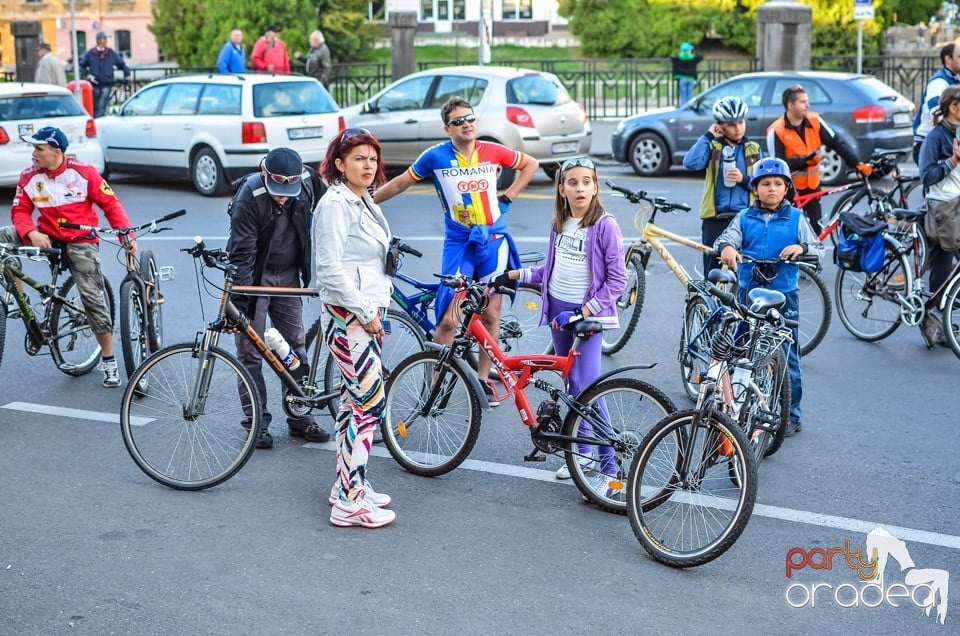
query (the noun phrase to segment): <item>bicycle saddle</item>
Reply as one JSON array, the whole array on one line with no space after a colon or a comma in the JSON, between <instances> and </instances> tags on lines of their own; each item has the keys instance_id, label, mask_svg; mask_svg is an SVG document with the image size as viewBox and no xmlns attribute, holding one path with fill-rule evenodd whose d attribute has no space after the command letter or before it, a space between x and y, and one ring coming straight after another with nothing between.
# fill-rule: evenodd
<instances>
[{"instance_id":1,"label":"bicycle saddle","mask_svg":"<svg viewBox=\"0 0 960 636\"><path fill-rule=\"evenodd\" d=\"M904 221L915 220L922 216L925 212L925 209L913 210L899 208L895 208L889 212L899 221Z\"/></svg>"},{"instance_id":2,"label":"bicycle saddle","mask_svg":"<svg viewBox=\"0 0 960 636\"><path fill-rule=\"evenodd\" d=\"M786 299L783 293L775 290L771 290L763 288L754 288L747 293L750 301L750 311L759 314L766 314L772 309L782 307L785 303Z\"/></svg>"},{"instance_id":3,"label":"bicycle saddle","mask_svg":"<svg viewBox=\"0 0 960 636\"><path fill-rule=\"evenodd\" d=\"M601 323L597 320L591 319L588 318L575 323L571 328L575 335L581 337L586 337L601 332L603 328Z\"/></svg>"},{"instance_id":4,"label":"bicycle saddle","mask_svg":"<svg viewBox=\"0 0 960 636\"><path fill-rule=\"evenodd\" d=\"M716 284L732 284L737 282L737 273L728 269L711 269L708 274L707 277L710 282Z\"/></svg>"}]
</instances>

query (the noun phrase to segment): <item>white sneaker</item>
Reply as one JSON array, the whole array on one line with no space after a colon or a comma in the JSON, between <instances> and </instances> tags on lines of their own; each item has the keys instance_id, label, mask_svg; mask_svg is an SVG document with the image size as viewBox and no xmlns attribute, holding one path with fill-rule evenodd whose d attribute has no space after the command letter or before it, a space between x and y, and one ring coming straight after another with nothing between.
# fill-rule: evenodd
<instances>
[{"instance_id":1,"label":"white sneaker","mask_svg":"<svg viewBox=\"0 0 960 636\"><path fill-rule=\"evenodd\" d=\"M595 463L592 459L584 457L579 457L578 461L584 473L589 473L595 470ZM557 480L563 480L570 479L571 475L566 462L557 470L555 475Z\"/></svg>"},{"instance_id":2,"label":"white sneaker","mask_svg":"<svg viewBox=\"0 0 960 636\"><path fill-rule=\"evenodd\" d=\"M592 491L604 498L618 500L624 493L624 486L623 482L614 476L599 473L589 480ZM581 499L586 502L590 502L584 494Z\"/></svg>"},{"instance_id":3,"label":"white sneaker","mask_svg":"<svg viewBox=\"0 0 960 636\"><path fill-rule=\"evenodd\" d=\"M102 386L109 388L121 387L122 382L119 376L118 366L116 362L108 363L101 361L98 366L98 369L104 373L104 377L102 381Z\"/></svg>"},{"instance_id":4,"label":"white sneaker","mask_svg":"<svg viewBox=\"0 0 960 636\"><path fill-rule=\"evenodd\" d=\"M377 493L373 488L369 481L364 480L362 496L376 506L381 508L389 506L392 502L392 498L388 494L382 493ZM339 498L340 490L339 479L331 488L328 501L332 507Z\"/></svg>"},{"instance_id":5,"label":"white sneaker","mask_svg":"<svg viewBox=\"0 0 960 636\"><path fill-rule=\"evenodd\" d=\"M361 526L367 528L378 528L392 523L396 517L395 512L378 507L368 500L359 496L354 502L342 501L338 498L331 510L330 521L332 525L343 527Z\"/></svg>"}]
</instances>

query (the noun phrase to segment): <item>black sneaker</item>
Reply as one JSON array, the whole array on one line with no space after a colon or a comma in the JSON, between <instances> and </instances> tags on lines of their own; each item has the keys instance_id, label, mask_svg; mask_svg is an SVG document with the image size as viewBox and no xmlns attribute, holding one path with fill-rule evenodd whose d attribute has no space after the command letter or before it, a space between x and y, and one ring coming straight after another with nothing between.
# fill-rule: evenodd
<instances>
[{"instance_id":1,"label":"black sneaker","mask_svg":"<svg viewBox=\"0 0 960 636\"><path fill-rule=\"evenodd\" d=\"M492 388L490 385L490 381L486 381L482 383L483 390L486 396L488 403L489 407L495 407L499 405L500 401L496 398Z\"/></svg>"},{"instance_id":2,"label":"black sneaker","mask_svg":"<svg viewBox=\"0 0 960 636\"><path fill-rule=\"evenodd\" d=\"M790 420L787 426L785 433L785 437L790 437L802 431L802 426L801 422L797 421Z\"/></svg>"},{"instance_id":3,"label":"black sneaker","mask_svg":"<svg viewBox=\"0 0 960 636\"><path fill-rule=\"evenodd\" d=\"M255 449L269 449L273 447L273 438L271 434L268 430L262 430L259 434L255 443Z\"/></svg>"},{"instance_id":4,"label":"black sneaker","mask_svg":"<svg viewBox=\"0 0 960 636\"><path fill-rule=\"evenodd\" d=\"M330 435L322 427L315 423L310 423L302 428L288 423L288 429L291 436L301 438L309 442L320 443L324 443L330 441Z\"/></svg>"}]
</instances>

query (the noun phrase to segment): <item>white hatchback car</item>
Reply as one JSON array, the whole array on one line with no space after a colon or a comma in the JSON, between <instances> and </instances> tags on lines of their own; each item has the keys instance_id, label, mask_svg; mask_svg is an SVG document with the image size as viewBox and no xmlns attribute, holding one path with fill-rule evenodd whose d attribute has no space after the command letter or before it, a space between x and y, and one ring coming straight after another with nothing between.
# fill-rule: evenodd
<instances>
[{"instance_id":1,"label":"white hatchback car","mask_svg":"<svg viewBox=\"0 0 960 636\"><path fill-rule=\"evenodd\" d=\"M373 133L383 146L384 158L389 165L410 165L425 149L448 139L440 114L441 107L450 97L461 96L472 104L477 114L478 138L497 142L535 157L546 173L552 177L565 159L589 154L592 138L592 128L581 105L574 101L556 76L550 73L514 68L490 66L464 66L430 69L403 77L361 104L345 108L342 112L348 127L363 127ZM503 170L498 179L498 188L506 187L513 178L513 171Z\"/></svg>"},{"instance_id":2,"label":"white hatchback car","mask_svg":"<svg viewBox=\"0 0 960 636\"><path fill-rule=\"evenodd\" d=\"M96 120L108 172L135 173L191 179L197 191L206 196L226 195L232 180L257 169L262 158L274 147L288 147L298 152L305 163L317 166L322 160L330 141L344 127L337 104L317 79L294 75L241 74L203 74L174 76L155 81L138 91L112 114Z\"/></svg>"},{"instance_id":3,"label":"white hatchback car","mask_svg":"<svg viewBox=\"0 0 960 636\"><path fill-rule=\"evenodd\" d=\"M66 134L69 144L66 154L91 165L101 172L105 166L100 145L97 140L97 130L93 118L85 111L72 93L67 89L54 85L23 82L0 82L0 187L16 186L22 171L31 165L33 146L20 140L21 136L30 135L44 126L56 126Z\"/></svg>"}]
</instances>

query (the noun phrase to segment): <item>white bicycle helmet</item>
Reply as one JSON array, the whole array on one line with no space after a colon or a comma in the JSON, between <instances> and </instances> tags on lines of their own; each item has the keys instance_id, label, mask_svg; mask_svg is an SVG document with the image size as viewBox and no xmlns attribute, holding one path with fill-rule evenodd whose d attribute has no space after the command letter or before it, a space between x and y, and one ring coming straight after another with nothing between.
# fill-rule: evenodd
<instances>
[{"instance_id":1,"label":"white bicycle helmet","mask_svg":"<svg viewBox=\"0 0 960 636\"><path fill-rule=\"evenodd\" d=\"M725 97L716 101L712 109L715 120L719 123L732 122L744 120L748 112L748 107L740 98L734 97Z\"/></svg>"}]
</instances>

